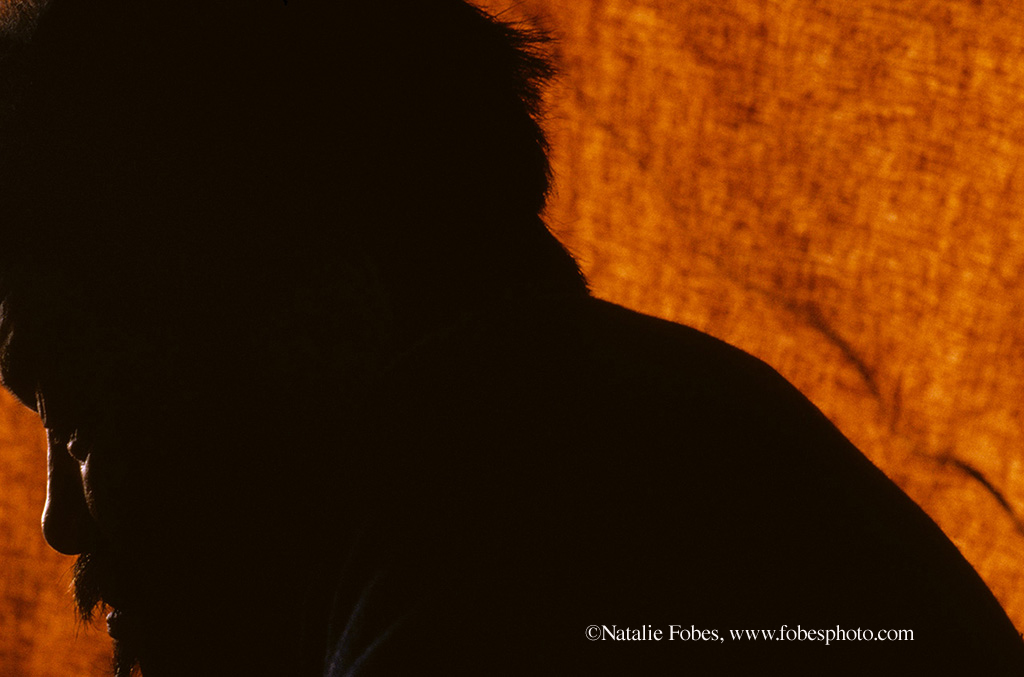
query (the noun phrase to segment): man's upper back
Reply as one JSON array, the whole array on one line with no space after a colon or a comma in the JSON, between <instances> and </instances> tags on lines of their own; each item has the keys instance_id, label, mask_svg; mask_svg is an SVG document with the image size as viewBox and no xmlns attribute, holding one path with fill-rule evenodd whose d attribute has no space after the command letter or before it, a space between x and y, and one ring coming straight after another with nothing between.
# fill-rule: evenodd
<instances>
[{"instance_id":1,"label":"man's upper back","mask_svg":"<svg viewBox=\"0 0 1024 677\"><path fill-rule=\"evenodd\" d=\"M331 674L345 674L364 648L387 634L352 674L401 674L402 670L442 669L447 674L669 674L684 669L726 674L775 662L789 672L840 674L976 671L980 674L1015 674L1024 668L1024 645L990 592L932 521L869 462L797 391L759 360L698 332L591 299L554 302L513 310L432 339L398 363L367 409L367 443L374 451L363 487L373 544L354 547L335 621L345 656ZM782 632L786 640L732 635L747 630ZM610 638L626 628L641 639ZM826 631L849 633L826 643Z\"/></svg>"}]
</instances>

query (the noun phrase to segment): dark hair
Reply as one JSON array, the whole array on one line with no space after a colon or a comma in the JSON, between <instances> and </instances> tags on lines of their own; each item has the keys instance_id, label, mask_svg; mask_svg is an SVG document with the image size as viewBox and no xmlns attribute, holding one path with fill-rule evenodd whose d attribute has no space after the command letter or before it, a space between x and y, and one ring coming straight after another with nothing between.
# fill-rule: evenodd
<instances>
[{"instance_id":1,"label":"dark hair","mask_svg":"<svg viewBox=\"0 0 1024 677\"><path fill-rule=\"evenodd\" d=\"M577 266L540 220L551 178L539 117L541 89L552 74L543 34L503 24L461 0L346 2L221 0L207 3L51 0L28 44L9 27L1 92L11 101L0 132L1 287L3 359L11 363L11 329L27 355L72 379L94 370L99 353L128 364L148 345L190 354L220 343L228 353L291 336L286 352L320 355L339 339L381 343L383 334L412 335L435 322L508 298L553 293L586 294Z\"/></svg>"}]
</instances>

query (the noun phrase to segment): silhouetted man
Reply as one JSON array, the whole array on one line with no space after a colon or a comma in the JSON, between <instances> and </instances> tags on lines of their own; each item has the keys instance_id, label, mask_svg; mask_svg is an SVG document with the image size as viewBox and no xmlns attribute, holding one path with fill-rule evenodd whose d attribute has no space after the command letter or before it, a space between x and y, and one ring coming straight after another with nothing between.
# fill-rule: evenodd
<instances>
[{"instance_id":1,"label":"silhouetted man","mask_svg":"<svg viewBox=\"0 0 1024 677\"><path fill-rule=\"evenodd\" d=\"M79 556L74 580L79 611L88 619L102 603L122 676L138 661L145 675L436 675L745 674L775 664L786 674L1024 674L1024 647L984 584L930 520L843 438L815 408L765 364L706 335L591 299L578 269L540 221L550 174L536 114L540 87L550 72L541 36L511 29L457 0L382 3L226 0L203 3L53 0L33 31L11 26L4 56L0 361L5 385L40 415L48 431L50 475L43 533L54 549ZM739 639L730 630L773 629L782 639Z\"/></svg>"}]
</instances>

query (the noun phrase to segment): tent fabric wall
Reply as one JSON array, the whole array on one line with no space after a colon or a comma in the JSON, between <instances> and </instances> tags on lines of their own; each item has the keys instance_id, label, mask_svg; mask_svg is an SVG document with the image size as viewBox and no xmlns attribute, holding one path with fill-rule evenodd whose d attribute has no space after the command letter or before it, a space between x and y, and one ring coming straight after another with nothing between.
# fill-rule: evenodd
<instances>
[{"instance_id":1,"label":"tent fabric wall","mask_svg":"<svg viewBox=\"0 0 1024 677\"><path fill-rule=\"evenodd\" d=\"M1009 0L863 0L853 3L800 0L491 0L481 3L508 18L530 16L559 37L560 82L553 92L548 124L555 150L556 192L548 212L549 222L583 264L597 296L710 332L766 360L807 394L864 452L932 515L984 577L1017 625L1024 629L1024 480L1021 388L1024 383L1024 279L1024 30L1024 11ZM106 644L101 630L77 630L64 592L70 560L48 553L37 530L46 467L38 431L9 398L0 399L0 564L0 675L102 674Z\"/></svg>"},{"instance_id":2,"label":"tent fabric wall","mask_svg":"<svg viewBox=\"0 0 1024 677\"><path fill-rule=\"evenodd\" d=\"M1024 629L1024 478L1021 392L1024 374L1024 116L1024 11L1010 0L866 0L841 4L826 0L495 0L487 5L511 18L529 16L559 35L562 77L548 116L555 150L556 192L548 220L581 261L597 296L707 331L764 359L799 387L877 464L933 517L984 577L1019 628Z\"/></svg>"}]
</instances>

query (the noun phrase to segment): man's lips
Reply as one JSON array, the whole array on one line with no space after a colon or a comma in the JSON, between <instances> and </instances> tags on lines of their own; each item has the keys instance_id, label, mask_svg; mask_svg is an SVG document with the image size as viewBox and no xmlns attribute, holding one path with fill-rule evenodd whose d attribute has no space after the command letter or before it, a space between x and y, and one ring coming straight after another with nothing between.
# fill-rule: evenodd
<instances>
[{"instance_id":1,"label":"man's lips","mask_svg":"<svg viewBox=\"0 0 1024 677\"><path fill-rule=\"evenodd\" d=\"M130 638L133 633L133 625L131 615L115 608L106 617L108 635L114 640L123 641Z\"/></svg>"},{"instance_id":2,"label":"man's lips","mask_svg":"<svg viewBox=\"0 0 1024 677\"><path fill-rule=\"evenodd\" d=\"M127 596L124 589L124 574L115 565L114 561L102 555L91 554L84 562L81 574L81 579L86 586L94 586L100 598L107 606L117 609L124 608Z\"/></svg>"},{"instance_id":3,"label":"man's lips","mask_svg":"<svg viewBox=\"0 0 1024 677\"><path fill-rule=\"evenodd\" d=\"M123 628L123 617L121 613L115 609L109 613L106 618L108 634L114 639L119 639Z\"/></svg>"}]
</instances>

